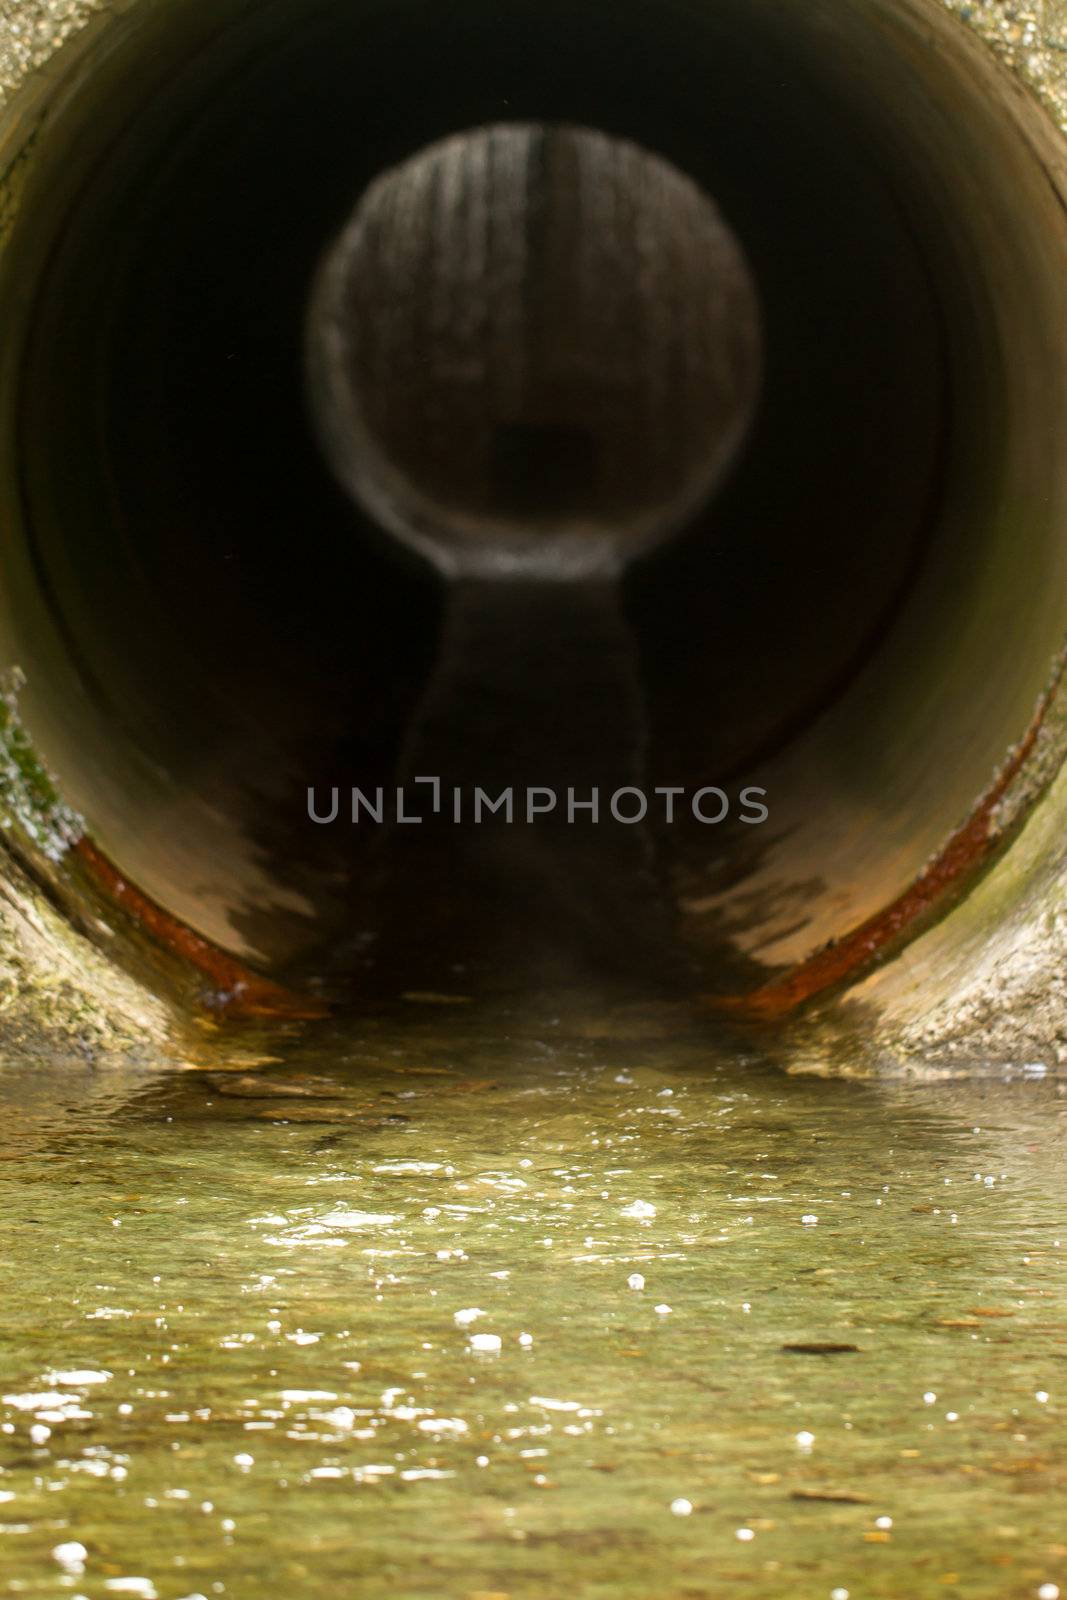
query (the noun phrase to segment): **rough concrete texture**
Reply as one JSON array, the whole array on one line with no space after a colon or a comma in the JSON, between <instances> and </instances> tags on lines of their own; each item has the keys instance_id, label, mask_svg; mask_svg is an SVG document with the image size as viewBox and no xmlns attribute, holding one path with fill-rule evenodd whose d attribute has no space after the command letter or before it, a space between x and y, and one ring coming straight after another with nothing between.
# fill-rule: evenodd
<instances>
[{"instance_id":1,"label":"rough concrete texture","mask_svg":"<svg viewBox=\"0 0 1067 1600\"><path fill-rule=\"evenodd\" d=\"M995 51L1019 77L1035 87L1063 129L1067 132L1067 0L1041 0L1028 4L1015 4L1008 0L943 0L949 10L956 14L991 44Z\"/></svg>"},{"instance_id":2,"label":"rough concrete texture","mask_svg":"<svg viewBox=\"0 0 1067 1600\"><path fill-rule=\"evenodd\" d=\"M71 37L94 15L108 9L102 0L30 0L2 0L0 9L0 103L16 89L33 70L43 65L67 39Z\"/></svg>"},{"instance_id":3,"label":"rough concrete texture","mask_svg":"<svg viewBox=\"0 0 1067 1600\"><path fill-rule=\"evenodd\" d=\"M1062 770L1043 802L1035 808L1009 852L971 892L959 909L910 946L896 961L854 988L840 1010L875 1035L877 1051L888 1063L971 1071L985 1065L1067 1075L1067 789L1067 771Z\"/></svg>"},{"instance_id":4,"label":"rough concrete texture","mask_svg":"<svg viewBox=\"0 0 1067 1600\"><path fill-rule=\"evenodd\" d=\"M87 911L79 928L62 912L63 897L56 892L66 851L83 830L80 819L68 808L37 759L17 715L20 675L16 669L0 679L0 1051L6 1058L93 1061L103 1056L152 1061L176 1049L179 1032L171 1007L122 970L107 951L118 935Z\"/></svg>"},{"instance_id":5,"label":"rough concrete texture","mask_svg":"<svg viewBox=\"0 0 1067 1600\"><path fill-rule=\"evenodd\" d=\"M68 1059L86 1066L102 1056L143 1059L147 1064L173 1052L175 1035L169 1008L122 972L101 949L75 930L34 886L10 856L0 857L0 1050L6 1057Z\"/></svg>"},{"instance_id":6,"label":"rough concrete texture","mask_svg":"<svg viewBox=\"0 0 1067 1600\"><path fill-rule=\"evenodd\" d=\"M864 1069L954 1073L1007 1065L1030 1073L1063 1071L1067 1062L1067 775L1063 771L1030 817L1012 847L954 913L913 944L899 958L809 1019L795 1034L795 1065L821 1070L847 1059ZM0 1049L26 1057L165 1056L175 1053L169 1008L109 962L105 950L73 930L10 858L0 861ZM1067 0L940 0L979 35L1046 106L1056 124L1067 133ZM168 0L0 0L0 111L22 85L95 16ZM0 205L0 240L10 217Z\"/></svg>"}]
</instances>

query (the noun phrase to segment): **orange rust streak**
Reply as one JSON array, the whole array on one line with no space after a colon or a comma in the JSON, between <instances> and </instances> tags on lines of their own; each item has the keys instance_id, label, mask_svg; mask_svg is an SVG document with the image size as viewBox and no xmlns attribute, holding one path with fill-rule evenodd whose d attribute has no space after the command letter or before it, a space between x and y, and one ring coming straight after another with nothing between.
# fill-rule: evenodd
<instances>
[{"instance_id":1,"label":"orange rust streak","mask_svg":"<svg viewBox=\"0 0 1067 1600\"><path fill-rule=\"evenodd\" d=\"M705 998L711 1009L761 1020L778 1019L813 997L867 968L912 926L935 909L969 872L980 866L1000 841L993 825L993 813L1031 754L1063 669L1043 698L1029 729L970 818L951 836L944 848L901 895L843 937L816 952L779 979L770 982L747 995Z\"/></svg>"},{"instance_id":2,"label":"orange rust streak","mask_svg":"<svg viewBox=\"0 0 1067 1600\"><path fill-rule=\"evenodd\" d=\"M130 882L88 836L81 837L72 849L102 892L160 944L209 977L225 1000L224 1009L231 1015L255 1017L312 1018L325 1015L325 1008L315 1001L298 995L256 974L163 909Z\"/></svg>"}]
</instances>

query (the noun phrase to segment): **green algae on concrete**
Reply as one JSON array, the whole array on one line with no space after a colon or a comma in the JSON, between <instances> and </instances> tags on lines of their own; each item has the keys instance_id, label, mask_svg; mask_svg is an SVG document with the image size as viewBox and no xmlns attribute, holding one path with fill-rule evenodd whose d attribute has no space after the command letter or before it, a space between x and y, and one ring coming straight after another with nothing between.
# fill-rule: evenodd
<instances>
[{"instance_id":1,"label":"green algae on concrete","mask_svg":"<svg viewBox=\"0 0 1067 1600\"><path fill-rule=\"evenodd\" d=\"M18 692L22 682L20 670L12 668L0 680L0 823L9 833L15 828L22 834L24 841L52 860L59 860L84 830L81 820L63 800L54 782L40 762L18 714Z\"/></svg>"},{"instance_id":2,"label":"green algae on concrete","mask_svg":"<svg viewBox=\"0 0 1067 1600\"><path fill-rule=\"evenodd\" d=\"M17 714L18 676L10 672L0 689L0 1050L6 1058L32 1070L41 1059L91 1061L102 1053L158 1058L172 1049L175 1033L173 1010L111 960L106 943L115 936L103 922L94 922L95 940L73 925L62 897L56 895L54 875L69 846L80 836L83 828L38 760Z\"/></svg>"}]
</instances>

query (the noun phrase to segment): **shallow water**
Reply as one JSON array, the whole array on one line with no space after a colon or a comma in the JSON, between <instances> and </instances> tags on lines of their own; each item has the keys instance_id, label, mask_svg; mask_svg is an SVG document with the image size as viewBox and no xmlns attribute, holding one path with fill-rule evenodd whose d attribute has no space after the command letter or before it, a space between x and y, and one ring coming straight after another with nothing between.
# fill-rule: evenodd
<instances>
[{"instance_id":1,"label":"shallow water","mask_svg":"<svg viewBox=\"0 0 1067 1600\"><path fill-rule=\"evenodd\" d=\"M280 1066L254 1073L0 1075L0 1304L0 1594L42 1596L357 1596L375 1600L705 1597L1010 1600L1067 1587L1067 1312L1063 1086L1048 1081L873 1084L788 1077L766 1062L720 1052L696 1032L612 1040L545 1016L537 1028L464 1010L411 1006L413 1020L369 1023L360 1037L307 1037Z\"/></svg>"}]
</instances>

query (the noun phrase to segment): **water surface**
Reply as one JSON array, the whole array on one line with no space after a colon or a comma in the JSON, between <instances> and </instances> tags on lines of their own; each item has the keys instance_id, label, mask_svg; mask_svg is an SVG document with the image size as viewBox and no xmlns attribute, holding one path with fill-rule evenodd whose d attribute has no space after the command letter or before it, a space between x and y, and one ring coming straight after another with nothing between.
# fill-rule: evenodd
<instances>
[{"instance_id":1,"label":"water surface","mask_svg":"<svg viewBox=\"0 0 1067 1600\"><path fill-rule=\"evenodd\" d=\"M877 1084L790 1077L750 1054L722 1051L695 1029L632 1027L624 1039L545 1014L536 1026L463 1008L413 1005L354 1034L305 1038L275 1067L226 1074L0 1073L0 1305L0 1594L35 1596L359 1597L364 1600L694 1600L698 1597L1012 1600L1067 1587L1067 1369L1062 1085L1047 1080Z\"/></svg>"}]
</instances>

